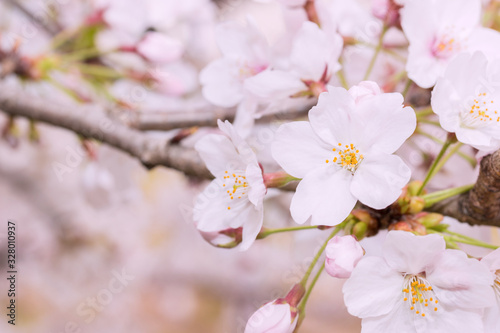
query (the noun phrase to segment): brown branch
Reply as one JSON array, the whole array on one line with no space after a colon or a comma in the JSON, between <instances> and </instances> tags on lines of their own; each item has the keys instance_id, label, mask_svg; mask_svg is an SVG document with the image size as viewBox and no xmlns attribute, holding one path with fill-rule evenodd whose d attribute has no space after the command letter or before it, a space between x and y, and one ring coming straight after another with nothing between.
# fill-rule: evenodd
<instances>
[{"instance_id":1,"label":"brown branch","mask_svg":"<svg viewBox=\"0 0 500 333\"><path fill-rule=\"evenodd\" d=\"M181 171L187 175L210 179L213 178L199 157L196 151L170 143L168 139L153 136L128 127L119 122L115 121L106 115L105 109L97 105L65 105L28 95L26 92L0 84L0 110L13 116L20 116L43 122L70 130L87 138L92 138L122 150L139 159L146 167L150 168L160 165Z\"/></svg>"},{"instance_id":2,"label":"brown branch","mask_svg":"<svg viewBox=\"0 0 500 333\"><path fill-rule=\"evenodd\" d=\"M462 222L466 222L472 225L488 225L500 227L500 149L494 153L483 158L481 162L480 173L475 185L472 190L468 192L441 202L431 207L430 211L438 212L444 215L453 217Z\"/></svg>"},{"instance_id":3,"label":"brown branch","mask_svg":"<svg viewBox=\"0 0 500 333\"><path fill-rule=\"evenodd\" d=\"M60 30L61 32L61 28L56 22L50 21L43 17L35 14L22 5L19 1L15 0L4 0L13 7L18 9L20 11L30 20L36 25L41 28L50 35L52 36L56 35Z\"/></svg>"},{"instance_id":4,"label":"brown branch","mask_svg":"<svg viewBox=\"0 0 500 333\"><path fill-rule=\"evenodd\" d=\"M211 110L204 110L193 112L161 112L137 113L131 116L132 118L129 123L130 126L141 130L168 130L180 128L184 128L197 126L212 127L217 126L217 119L233 121L234 119L235 109L229 109L224 110L220 109L213 109ZM285 112L281 112L265 115L255 121L258 123L268 123L274 120L290 120L306 116L312 105L296 110L288 110Z\"/></svg>"}]
</instances>

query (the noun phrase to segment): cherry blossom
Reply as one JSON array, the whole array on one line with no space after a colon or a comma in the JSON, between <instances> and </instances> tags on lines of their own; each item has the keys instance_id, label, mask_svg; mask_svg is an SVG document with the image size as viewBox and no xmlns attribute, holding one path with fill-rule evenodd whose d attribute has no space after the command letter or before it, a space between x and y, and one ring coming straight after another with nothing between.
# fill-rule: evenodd
<instances>
[{"instance_id":1,"label":"cherry blossom","mask_svg":"<svg viewBox=\"0 0 500 333\"><path fill-rule=\"evenodd\" d=\"M375 256L365 257L360 261L343 287L344 299L349 312L354 315L362 318L362 332L455 332L481 332L483 327L481 318L483 308L493 305L494 299L491 287L493 280L487 268L475 259L471 259L462 251L445 249L446 245L444 239L437 235L416 236L408 232L400 231L390 231L387 236L384 244L382 257Z\"/></svg>"},{"instance_id":2,"label":"cherry blossom","mask_svg":"<svg viewBox=\"0 0 500 333\"><path fill-rule=\"evenodd\" d=\"M296 223L304 223L311 217L311 225L336 225L346 218L358 200L371 207L381 210L395 201L410 178L410 170L400 158L393 154L414 131L416 124L416 117L411 107L402 107L403 97L397 93L377 94L369 97L370 93L359 99L359 87L349 90L328 86L328 92L321 94L317 105L309 111L309 122L294 122L283 125L278 129L272 148L273 156L283 169L291 175L301 179L291 203L291 214Z\"/></svg>"},{"instance_id":3,"label":"cherry blossom","mask_svg":"<svg viewBox=\"0 0 500 333\"><path fill-rule=\"evenodd\" d=\"M448 64L459 52L472 52L479 50L492 57L497 56L500 39L500 33L491 29L480 27L481 5L481 0L408 0L401 12L401 23L404 31L409 41L407 68L409 78L421 87L430 88L435 84L438 77L442 75Z\"/></svg>"},{"instance_id":4,"label":"cherry blossom","mask_svg":"<svg viewBox=\"0 0 500 333\"><path fill-rule=\"evenodd\" d=\"M484 55L477 51L474 55L464 54L456 57L449 65L443 77L439 79L433 91L431 102L434 112L438 114L440 123L443 129L456 134L458 140L481 150L491 150L500 148L500 60L489 63Z\"/></svg>"},{"instance_id":5,"label":"cherry blossom","mask_svg":"<svg viewBox=\"0 0 500 333\"><path fill-rule=\"evenodd\" d=\"M500 331L500 322L499 318L500 312L500 248L487 255L481 259L481 263L485 265L493 275L495 281L492 288L496 298L496 304L490 308L486 309L484 318L485 332L488 333L494 333Z\"/></svg>"},{"instance_id":6,"label":"cherry blossom","mask_svg":"<svg viewBox=\"0 0 500 333\"><path fill-rule=\"evenodd\" d=\"M263 199L266 192L261 169L257 161L255 154L248 145L236 132L232 125L228 122L219 121L219 128L226 135L212 134L207 135L194 145L206 165L215 178L210 184L198 197L194 209L194 219L199 230L203 232L218 232L231 229L243 228L240 250L246 250L253 242L261 229L263 221Z\"/></svg>"}]
</instances>

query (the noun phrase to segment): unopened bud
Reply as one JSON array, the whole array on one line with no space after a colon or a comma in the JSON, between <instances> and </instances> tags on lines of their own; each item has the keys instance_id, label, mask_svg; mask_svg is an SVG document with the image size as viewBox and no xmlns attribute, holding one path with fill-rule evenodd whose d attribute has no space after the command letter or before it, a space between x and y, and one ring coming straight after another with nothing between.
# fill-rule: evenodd
<instances>
[{"instance_id":1,"label":"unopened bud","mask_svg":"<svg viewBox=\"0 0 500 333\"><path fill-rule=\"evenodd\" d=\"M354 237L350 235L345 236L335 236L329 241L325 250L326 255L325 266L327 273L334 277L341 278L349 278L356 265L363 256L365 251Z\"/></svg>"},{"instance_id":2,"label":"unopened bud","mask_svg":"<svg viewBox=\"0 0 500 333\"><path fill-rule=\"evenodd\" d=\"M427 228L435 227L441 223L444 217L440 214L436 213L429 213L424 212L420 213L415 216L416 221L417 221Z\"/></svg>"},{"instance_id":3,"label":"unopened bud","mask_svg":"<svg viewBox=\"0 0 500 333\"><path fill-rule=\"evenodd\" d=\"M416 196L423 184L423 182L418 180L414 180L409 183L407 187L407 191L410 197L411 196Z\"/></svg>"},{"instance_id":4,"label":"unopened bud","mask_svg":"<svg viewBox=\"0 0 500 333\"><path fill-rule=\"evenodd\" d=\"M392 224L388 227L388 230L399 230L411 232L418 235L426 235L427 233L426 227L421 224L417 221L409 219L409 220L402 221Z\"/></svg>"},{"instance_id":5,"label":"unopened bud","mask_svg":"<svg viewBox=\"0 0 500 333\"><path fill-rule=\"evenodd\" d=\"M368 229L368 225L364 222L359 222L354 225L354 226L351 234L357 238L357 240L360 240L366 237Z\"/></svg>"},{"instance_id":6,"label":"unopened bud","mask_svg":"<svg viewBox=\"0 0 500 333\"><path fill-rule=\"evenodd\" d=\"M422 211L425 205L425 201L422 198L418 197L412 197L408 206L408 213L410 214L414 214L418 213Z\"/></svg>"}]
</instances>

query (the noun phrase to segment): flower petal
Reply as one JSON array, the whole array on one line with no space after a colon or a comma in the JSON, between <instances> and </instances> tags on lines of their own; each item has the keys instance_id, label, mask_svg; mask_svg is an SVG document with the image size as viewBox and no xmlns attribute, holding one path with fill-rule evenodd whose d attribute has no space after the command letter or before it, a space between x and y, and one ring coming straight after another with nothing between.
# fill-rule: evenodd
<instances>
[{"instance_id":1,"label":"flower petal","mask_svg":"<svg viewBox=\"0 0 500 333\"><path fill-rule=\"evenodd\" d=\"M359 261L352 273L350 278L346 281L343 287L344 299L345 303L350 314L361 318L374 317L385 315L396 310L395 306L402 301L402 285L404 279L402 275L388 266L382 258L373 256L371 257L365 257Z\"/></svg>"},{"instance_id":2,"label":"flower petal","mask_svg":"<svg viewBox=\"0 0 500 333\"><path fill-rule=\"evenodd\" d=\"M270 102L275 99L280 99L287 98L296 93L307 90L307 86L295 75L291 73L279 70L264 70L256 75L246 79L244 83L244 88L249 92L258 98L263 101Z\"/></svg>"},{"instance_id":3,"label":"flower petal","mask_svg":"<svg viewBox=\"0 0 500 333\"><path fill-rule=\"evenodd\" d=\"M411 233L403 231L390 231L387 236L383 248L383 255L385 260L390 267L398 272L410 274L418 274L424 271L434 263L439 255L445 251L446 244L444 240L441 236L435 235L417 236Z\"/></svg>"},{"instance_id":4,"label":"flower petal","mask_svg":"<svg viewBox=\"0 0 500 333\"><path fill-rule=\"evenodd\" d=\"M308 173L299 184L292 199L290 208L293 219L298 223L302 224L312 217L311 222L312 225L328 225L332 226L341 223L349 214L354 207L357 199L351 195L349 189L350 182L352 177L351 173L343 169L339 169L331 165L323 167L315 169Z\"/></svg>"},{"instance_id":5,"label":"flower petal","mask_svg":"<svg viewBox=\"0 0 500 333\"><path fill-rule=\"evenodd\" d=\"M234 145L228 137L218 134L208 134L202 138L195 144L195 148L198 153L210 172L215 176L220 176L227 170L245 170L246 166L236 150Z\"/></svg>"},{"instance_id":6,"label":"flower petal","mask_svg":"<svg viewBox=\"0 0 500 333\"><path fill-rule=\"evenodd\" d=\"M382 209L393 203L400 195L403 187L407 184L411 176L411 171L401 158L395 155L389 155L384 153L380 153L376 155L368 155L360 163L358 168L355 172L350 189L352 194L365 205L377 209Z\"/></svg>"},{"instance_id":7,"label":"flower petal","mask_svg":"<svg viewBox=\"0 0 500 333\"><path fill-rule=\"evenodd\" d=\"M448 250L442 253L431 269L427 271L427 279L431 283L440 302L451 307L470 308L482 308L492 306L495 302L494 292L491 286L493 283L493 276L486 266L482 264L477 260L468 258L464 252L457 250Z\"/></svg>"},{"instance_id":8,"label":"flower petal","mask_svg":"<svg viewBox=\"0 0 500 333\"><path fill-rule=\"evenodd\" d=\"M331 158L333 154L332 147L321 140L313 131L309 123L297 121L282 125L276 133L274 141L271 148L272 152L274 158L286 172L295 177L304 178L306 174L317 168L322 167L326 165L326 160Z\"/></svg>"}]
</instances>

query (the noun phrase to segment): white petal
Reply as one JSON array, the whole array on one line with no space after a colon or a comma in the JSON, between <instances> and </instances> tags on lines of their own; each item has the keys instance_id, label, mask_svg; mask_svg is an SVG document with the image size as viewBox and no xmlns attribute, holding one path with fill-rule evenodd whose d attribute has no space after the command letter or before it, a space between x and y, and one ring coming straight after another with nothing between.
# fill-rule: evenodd
<instances>
[{"instance_id":1,"label":"white petal","mask_svg":"<svg viewBox=\"0 0 500 333\"><path fill-rule=\"evenodd\" d=\"M395 310L398 301L402 301L402 285L404 279L402 275L388 266L383 259L379 257L372 256L366 257L359 261L352 273L350 278L346 281L343 287L344 299L345 303L350 314L362 318L375 317L387 314Z\"/></svg>"},{"instance_id":2,"label":"white petal","mask_svg":"<svg viewBox=\"0 0 500 333\"><path fill-rule=\"evenodd\" d=\"M390 155L382 153L367 156L360 163L358 168L355 172L350 189L352 194L365 205L377 209L382 209L393 203L400 195L403 187L407 184L411 176L411 171L401 158L395 155Z\"/></svg>"},{"instance_id":3,"label":"white petal","mask_svg":"<svg viewBox=\"0 0 500 333\"><path fill-rule=\"evenodd\" d=\"M439 255L444 252L446 246L443 237L436 235L417 236L411 233L403 231L390 231L387 236L383 248L383 255L388 265L395 270L401 272L411 274L418 274L426 270L427 267L434 264Z\"/></svg>"},{"instance_id":4,"label":"white petal","mask_svg":"<svg viewBox=\"0 0 500 333\"><path fill-rule=\"evenodd\" d=\"M170 37L162 33L154 32L148 32L137 46L137 51L147 59L150 61L160 63L167 63L179 59L182 55L184 48L183 44L178 40Z\"/></svg>"},{"instance_id":5,"label":"white petal","mask_svg":"<svg viewBox=\"0 0 500 333\"><path fill-rule=\"evenodd\" d=\"M500 270L500 248L493 251L481 259L481 262L489 268L489 270L493 272L497 270Z\"/></svg>"},{"instance_id":6,"label":"white petal","mask_svg":"<svg viewBox=\"0 0 500 333\"><path fill-rule=\"evenodd\" d=\"M200 139L195 145L195 148L211 173L216 177L223 175L225 171L238 170L243 170L247 167L241 160L239 155L230 139L223 135L213 134L209 134Z\"/></svg>"},{"instance_id":7,"label":"white petal","mask_svg":"<svg viewBox=\"0 0 500 333\"><path fill-rule=\"evenodd\" d=\"M200 73L200 82L203 86L203 96L210 102L218 106L227 107L232 107L239 103L243 98L243 87L240 79L238 76L238 64L233 61L225 59L218 59L206 66Z\"/></svg>"},{"instance_id":8,"label":"white petal","mask_svg":"<svg viewBox=\"0 0 500 333\"><path fill-rule=\"evenodd\" d=\"M357 199L349 193L349 187L352 176L349 172L330 165L313 170L306 175L299 184L292 199L290 208L293 219L298 223L302 224L312 217L311 222L312 225L328 225L332 226L341 223L349 214L354 207Z\"/></svg>"},{"instance_id":9,"label":"white petal","mask_svg":"<svg viewBox=\"0 0 500 333\"><path fill-rule=\"evenodd\" d=\"M308 122L293 122L283 125L277 130L274 141L271 148L273 157L287 173L295 177L301 178L305 177L307 173L316 168L325 166L327 160L333 156L332 147L321 140L313 131Z\"/></svg>"},{"instance_id":10,"label":"white petal","mask_svg":"<svg viewBox=\"0 0 500 333\"><path fill-rule=\"evenodd\" d=\"M253 243L256 239L257 235L258 235L262 228L263 222L263 210L252 207L247 210L245 215L237 217L245 221L243 226L242 241L238 248L241 251L247 250Z\"/></svg>"},{"instance_id":11,"label":"white petal","mask_svg":"<svg viewBox=\"0 0 500 333\"><path fill-rule=\"evenodd\" d=\"M476 310L476 311L469 309L465 311L459 308L439 306L437 312L429 311L426 317L422 317L414 314L414 322L418 333L460 333L483 332L483 324L481 318L481 312Z\"/></svg>"},{"instance_id":12,"label":"white petal","mask_svg":"<svg viewBox=\"0 0 500 333\"><path fill-rule=\"evenodd\" d=\"M405 333L417 333L414 323L415 315L408 310L407 306L400 297L394 308L390 313L380 316L363 318L362 325L362 333L398 332Z\"/></svg>"},{"instance_id":13,"label":"white petal","mask_svg":"<svg viewBox=\"0 0 500 333\"><path fill-rule=\"evenodd\" d=\"M305 21L296 36L292 48L290 60L293 69L294 69L301 79L317 81L322 77L329 59L329 54L331 47L326 35L315 23L309 21Z\"/></svg>"},{"instance_id":14,"label":"white petal","mask_svg":"<svg viewBox=\"0 0 500 333\"><path fill-rule=\"evenodd\" d=\"M245 175L247 180L249 184L250 189L248 193L248 198L252 204L254 204L258 209L262 208L263 199L266 193L266 188L263 180L262 169L256 164L249 164L246 169Z\"/></svg>"},{"instance_id":15,"label":"white petal","mask_svg":"<svg viewBox=\"0 0 500 333\"><path fill-rule=\"evenodd\" d=\"M309 119L314 132L326 142L335 145L340 142L347 144L352 143L356 145L355 138L356 133L352 129L352 119L354 116L351 111L355 109L354 98L344 88L328 86L328 92L322 93L319 97L318 103L309 112Z\"/></svg>"},{"instance_id":16,"label":"white petal","mask_svg":"<svg viewBox=\"0 0 500 333\"><path fill-rule=\"evenodd\" d=\"M279 70L265 70L254 76L246 79L244 83L244 86L247 91L264 101L271 101L275 99L287 98L301 91L307 90L306 85L295 75L291 73Z\"/></svg>"},{"instance_id":17,"label":"white petal","mask_svg":"<svg viewBox=\"0 0 500 333\"><path fill-rule=\"evenodd\" d=\"M363 121L363 125L358 134L363 136L363 144L358 148L364 148L363 145L371 146L383 152L390 154L397 150L413 133L416 127L416 118L414 110L410 107L403 108L403 96L398 93L384 93L360 101L357 106L356 112Z\"/></svg>"},{"instance_id":18,"label":"white petal","mask_svg":"<svg viewBox=\"0 0 500 333\"><path fill-rule=\"evenodd\" d=\"M448 250L442 253L435 265L427 273L427 279L431 283L440 302L451 307L472 308L481 308L491 306L495 303L494 291L491 287L493 283L493 276L486 266L482 264L477 260L468 258L464 252L456 250Z\"/></svg>"}]
</instances>

